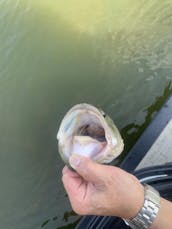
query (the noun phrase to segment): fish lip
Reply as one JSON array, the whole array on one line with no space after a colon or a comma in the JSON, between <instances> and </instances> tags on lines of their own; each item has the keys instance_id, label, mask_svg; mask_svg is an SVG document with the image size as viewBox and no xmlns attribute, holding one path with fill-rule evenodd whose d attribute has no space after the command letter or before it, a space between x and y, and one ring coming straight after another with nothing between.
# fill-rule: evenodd
<instances>
[{"instance_id":1,"label":"fish lip","mask_svg":"<svg viewBox=\"0 0 172 229\"><path fill-rule=\"evenodd\" d=\"M65 130L65 125L68 126L67 129L70 127L70 118L69 118L72 113L73 112L77 111L78 113L74 113L74 114L73 118L71 115L71 119L76 117L79 112L85 112L97 116L97 118L104 129L105 131L106 145L107 149L103 149L101 152L100 157L95 158L91 158L94 160L100 163L108 163L119 156L123 150L124 147L123 140L118 129L111 118L107 115L106 115L104 111L98 108L93 105L86 103L82 103L75 105L71 108L68 111L65 115L61 122L59 130L57 134L57 139L59 142L58 147L59 145L59 154L60 152L62 159L66 162L64 163L69 164L68 160L70 155L71 155L70 151L70 142L67 147L68 147L66 151L63 151L63 148L65 148L65 144L66 138L68 142L68 140L69 134L67 138ZM66 121L69 119L68 123L66 125ZM114 138L116 139L116 143L114 142Z\"/></svg>"}]
</instances>

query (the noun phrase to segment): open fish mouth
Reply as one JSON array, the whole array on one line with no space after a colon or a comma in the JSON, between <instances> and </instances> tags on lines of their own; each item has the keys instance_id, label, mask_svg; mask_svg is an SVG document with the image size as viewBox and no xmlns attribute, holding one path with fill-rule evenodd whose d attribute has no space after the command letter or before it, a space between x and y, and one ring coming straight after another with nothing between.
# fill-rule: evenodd
<instances>
[{"instance_id":1,"label":"open fish mouth","mask_svg":"<svg viewBox=\"0 0 172 229\"><path fill-rule=\"evenodd\" d=\"M104 112L89 104L84 103L76 105L69 110L61 122L59 130L57 135L59 151L60 154L65 163L70 166L69 163L69 157L73 154L77 154L85 156L90 158L95 161L99 163L109 163L119 155L122 151L124 146L123 141L117 128L109 116L104 113Z\"/></svg>"}]
</instances>

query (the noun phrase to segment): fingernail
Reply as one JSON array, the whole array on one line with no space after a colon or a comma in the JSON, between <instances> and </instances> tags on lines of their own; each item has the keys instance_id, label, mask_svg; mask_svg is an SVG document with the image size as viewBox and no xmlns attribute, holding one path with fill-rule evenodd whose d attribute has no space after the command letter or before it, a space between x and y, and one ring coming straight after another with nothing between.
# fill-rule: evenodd
<instances>
[{"instance_id":1,"label":"fingernail","mask_svg":"<svg viewBox=\"0 0 172 229\"><path fill-rule=\"evenodd\" d=\"M69 159L70 164L74 169L79 166L79 165L81 161L81 157L79 155L75 154L73 154Z\"/></svg>"}]
</instances>

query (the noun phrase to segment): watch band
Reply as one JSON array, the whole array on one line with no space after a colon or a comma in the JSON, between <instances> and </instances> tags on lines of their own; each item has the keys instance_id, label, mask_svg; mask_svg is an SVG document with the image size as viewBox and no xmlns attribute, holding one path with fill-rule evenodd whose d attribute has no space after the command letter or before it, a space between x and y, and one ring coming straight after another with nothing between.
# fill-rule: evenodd
<instances>
[{"instance_id":1,"label":"watch band","mask_svg":"<svg viewBox=\"0 0 172 229\"><path fill-rule=\"evenodd\" d=\"M145 192L144 198L144 202L143 206L138 213L133 219L129 220L124 220L126 224L130 226L133 229L145 229L149 228L155 218L156 217L160 207L160 197L159 192L149 185L144 185L144 194Z\"/></svg>"}]
</instances>

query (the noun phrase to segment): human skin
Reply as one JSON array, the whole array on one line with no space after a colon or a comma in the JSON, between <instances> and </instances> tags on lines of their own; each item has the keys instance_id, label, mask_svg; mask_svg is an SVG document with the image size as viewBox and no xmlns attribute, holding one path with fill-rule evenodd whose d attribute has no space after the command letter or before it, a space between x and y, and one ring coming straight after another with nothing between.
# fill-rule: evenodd
<instances>
[{"instance_id":1,"label":"human skin","mask_svg":"<svg viewBox=\"0 0 172 229\"><path fill-rule=\"evenodd\" d=\"M137 178L121 169L113 166L107 165L101 165L92 161L88 158L76 155L72 155L69 160L71 165L75 171L73 171L66 166L63 168L62 175L62 181L67 193L71 204L73 209L77 214L84 215L101 215L116 216L127 219L131 219L135 217L143 205L144 201L144 189ZM158 229L162 228L171 229L172 227L172 221L170 217L172 214L172 203L162 198L161 199L161 206L158 215L154 221L150 228L153 229Z\"/></svg>"}]
</instances>

